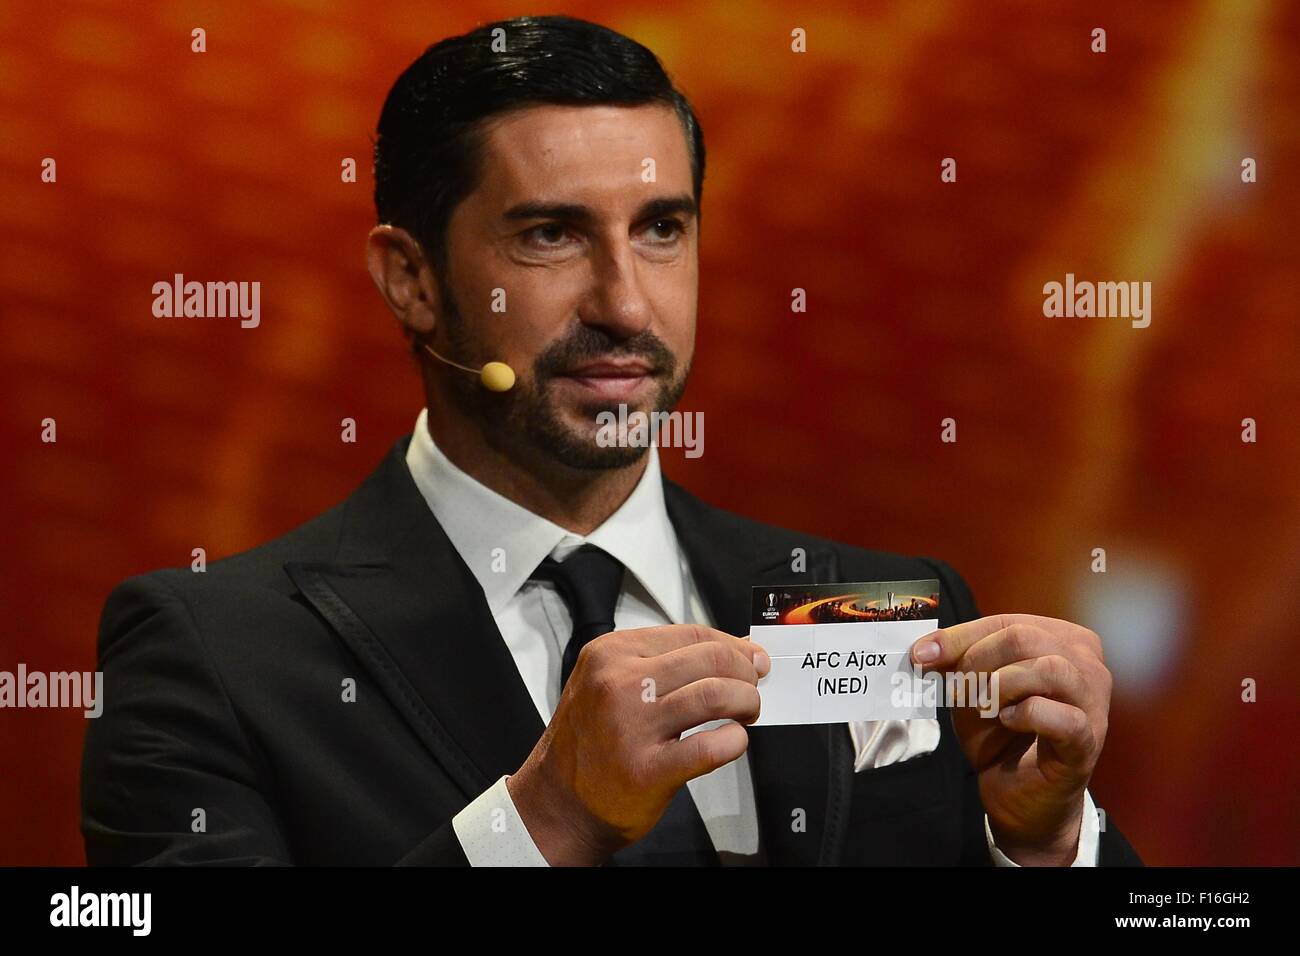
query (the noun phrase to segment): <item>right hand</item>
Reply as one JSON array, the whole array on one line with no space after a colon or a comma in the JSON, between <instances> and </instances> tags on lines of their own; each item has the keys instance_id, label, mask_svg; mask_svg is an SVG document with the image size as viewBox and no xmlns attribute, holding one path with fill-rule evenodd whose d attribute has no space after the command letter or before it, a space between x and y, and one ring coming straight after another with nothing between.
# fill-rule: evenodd
<instances>
[{"instance_id":1,"label":"right hand","mask_svg":"<svg viewBox=\"0 0 1300 956\"><path fill-rule=\"evenodd\" d=\"M548 727L520 770L507 778L507 790L535 844L551 865L598 865L617 850L642 838L653 828L678 790L689 780L732 762L747 750L748 735L742 724L752 723L761 713L757 681L770 671L770 658L758 644L700 625L670 625L609 632L583 647ZM736 721L680 739L681 733L718 718Z\"/></svg>"}]
</instances>

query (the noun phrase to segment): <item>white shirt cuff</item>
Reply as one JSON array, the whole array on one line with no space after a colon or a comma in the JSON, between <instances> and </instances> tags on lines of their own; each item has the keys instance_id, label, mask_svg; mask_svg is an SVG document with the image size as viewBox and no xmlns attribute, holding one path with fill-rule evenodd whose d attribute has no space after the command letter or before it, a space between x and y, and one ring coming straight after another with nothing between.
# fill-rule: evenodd
<instances>
[{"instance_id":1,"label":"white shirt cuff","mask_svg":"<svg viewBox=\"0 0 1300 956\"><path fill-rule=\"evenodd\" d=\"M1078 849L1075 860L1069 865L1073 867L1096 867L1098 863L1100 836L1098 814L1089 792L1085 788L1084 803ZM984 815L984 826L987 843L994 865L1004 867L1018 867L1019 865L1002 853L995 845L987 814Z\"/></svg>"},{"instance_id":2,"label":"white shirt cuff","mask_svg":"<svg viewBox=\"0 0 1300 956\"><path fill-rule=\"evenodd\" d=\"M452 823L454 831L471 866L549 866L548 862L537 847L513 804L506 783L507 775L503 775L495 783L476 798L454 817Z\"/></svg>"}]
</instances>

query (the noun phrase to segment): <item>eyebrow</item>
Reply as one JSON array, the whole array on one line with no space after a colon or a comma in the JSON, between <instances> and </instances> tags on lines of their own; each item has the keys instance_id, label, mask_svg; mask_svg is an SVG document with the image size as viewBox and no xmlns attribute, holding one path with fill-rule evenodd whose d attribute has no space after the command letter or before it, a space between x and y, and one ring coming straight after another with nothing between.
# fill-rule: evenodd
<instances>
[{"instance_id":1,"label":"eyebrow","mask_svg":"<svg viewBox=\"0 0 1300 956\"><path fill-rule=\"evenodd\" d=\"M511 221L541 219L555 220L580 225L588 225L597 219L595 212L589 207L581 204L538 201L528 201L513 206L504 213L503 218ZM692 217L698 217L697 204L691 196L683 195L650 199L638 209L634 218L635 222L677 214L682 214Z\"/></svg>"}]
</instances>

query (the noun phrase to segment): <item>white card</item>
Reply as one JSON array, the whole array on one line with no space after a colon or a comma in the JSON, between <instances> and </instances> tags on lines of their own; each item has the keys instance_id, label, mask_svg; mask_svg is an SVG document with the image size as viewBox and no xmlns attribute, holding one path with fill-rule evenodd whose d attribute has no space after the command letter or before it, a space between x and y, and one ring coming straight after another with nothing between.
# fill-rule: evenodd
<instances>
[{"instance_id":1,"label":"white card","mask_svg":"<svg viewBox=\"0 0 1300 956\"><path fill-rule=\"evenodd\" d=\"M772 670L758 683L763 709L754 726L846 722L891 719L935 719L936 713L934 694L922 694L921 669L909 659L913 642L938 628L939 581L926 580L820 585L790 585L755 588L750 636L772 656Z\"/></svg>"}]
</instances>

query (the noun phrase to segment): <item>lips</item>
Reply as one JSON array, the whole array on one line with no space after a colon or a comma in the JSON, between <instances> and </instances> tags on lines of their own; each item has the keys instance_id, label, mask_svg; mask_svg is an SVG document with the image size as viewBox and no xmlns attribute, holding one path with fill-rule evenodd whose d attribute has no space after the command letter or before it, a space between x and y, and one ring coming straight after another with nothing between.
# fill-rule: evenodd
<instances>
[{"instance_id":1,"label":"lips","mask_svg":"<svg viewBox=\"0 0 1300 956\"><path fill-rule=\"evenodd\" d=\"M583 364L567 371L563 374L569 377L596 378L639 377L650 374L652 370L649 364L641 360L627 360L623 361L601 360L601 361Z\"/></svg>"},{"instance_id":2,"label":"lips","mask_svg":"<svg viewBox=\"0 0 1300 956\"><path fill-rule=\"evenodd\" d=\"M563 380L568 380L588 391L607 398L619 398L628 396L653 378L653 368L643 360L602 360L577 366L557 376Z\"/></svg>"}]
</instances>

